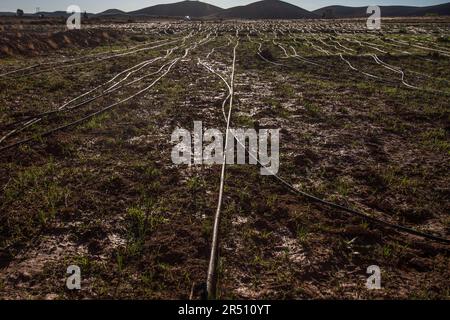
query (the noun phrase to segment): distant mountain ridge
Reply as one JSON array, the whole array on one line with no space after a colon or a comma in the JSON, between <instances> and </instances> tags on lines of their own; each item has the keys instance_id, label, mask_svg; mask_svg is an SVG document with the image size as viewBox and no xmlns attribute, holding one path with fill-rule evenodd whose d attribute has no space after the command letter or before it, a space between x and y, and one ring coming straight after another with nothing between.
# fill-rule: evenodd
<instances>
[{"instance_id":1,"label":"distant mountain ridge","mask_svg":"<svg viewBox=\"0 0 450 320\"><path fill-rule=\"evenodd\" d=\"M210 4L199 1L183 1L175 3L167 4L162 4L149 7L135 11L129 12L129 14L134 15L162 16L178 16L203 17L213 15L218 13L224 10L224 9L218 7Z\"/></svg>"},{"instance_id":2,"label":"distant mountain ridge","mask_svg":"<svg viewBox=\"0 0 450 320\"><path fill-rule=\"evenodd\" d=\"M123 15L127 14L126 12L118 9L109 9L107 10L97 14L99 16L118 15Z\"/></svg>"},{"instance_id":3,"label":"distant mountain ridge","mask_svg":"<svg viewBox=\"0 0 450 320\"><path fill-rule=\"evenodd\" d=\"M329 18L360 18L369 16L366 13L367 7L329 6L312 11L305 10L295 5L279 0L264 0L241 6L225 9L200 1L191 1L188 0L179 2L167 4L161 4L152 6L135 11L127 12L117 9L110 9L97 14L88 13L88 17L102 17L106 16L113 17L147 16L156 17L182 17L189 16L195 18L244 19L296 19ZM450 16L450 2L444 4L424 7L406 6L380 6L382 17L409 17L416 16L420 17L428 15ZM26 17L37 15L42 15L48 17L65 17L69 15L64 11L56 11L54 12L41 12L33 14L25 14ZM0 16L14 16L16 12L0 12Z\"/></svg>"},{"instance_id":4,"label":"distant mountain ridge","mask_svg":"<svg viewBox=\"0 0 450 320\"><path fill-rule=\"evenodd\" d=\"M380 6L382 17L406 17L417 16L419 17L433 14L441 16L446 16L450 15L450 3L446 3L444 4L424 7L406 6ZM339 6L329 6L313 11L317 15L320 17L347 18L360 18L369 16L366 12L367 7L357 7Z\"/></svg>"},{"instance_id":5,"label":"distant mountain ridge","mask_svg":"<svg viewBox=\"0 0 450 320\"><path fill-rule=\"evenodd\" d=\"M316 14L289 3L277 0L263 0L243 6L239 6L224 10L216 15L216 17L223 18L252 19L292 19L317 18Z\"/></svg>"}]
</instances>

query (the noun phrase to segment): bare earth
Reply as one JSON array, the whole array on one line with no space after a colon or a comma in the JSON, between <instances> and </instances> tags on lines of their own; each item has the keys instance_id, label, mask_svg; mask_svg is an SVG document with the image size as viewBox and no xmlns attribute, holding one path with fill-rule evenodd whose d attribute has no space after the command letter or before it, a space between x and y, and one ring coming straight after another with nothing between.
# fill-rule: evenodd
<instances>
[{"instance_id":1,"label":"bare earth","mask_svg":"<svg viewBox=\"0 0 450 320\"><path fill-rule=\"evenodd\" d=\"M171 160L171 134L178 126L193 131L193 121L203 121L204 127L225 130L222 104L229 90L218 74L229 80L236 43L235 93L231 124L235 128L281 128L280 176L300 190L341 205L355 208L373 217L450 239L449 138L450 52L449 23L448 19L408 21L390 19L380 32L368 32L361 21L212 22L167 22L93 25L74 33L52 27L27 25L23 31L5 27L0 43L0 266L0 299L119 299L174 299L201 298L205 284L221 166L175 166ZM449 246L375 225L355 216L311 202L280 185L273 177L262 177L257 166L239 165L227 167L221 227L219 297L223 299L450 299L450 269ZM82 290L73 292L66 289L66 268L74 263L82 269ZM366 268L376 264L382 269L382 290L366 290Z\"/></svg>"}]
</instances>

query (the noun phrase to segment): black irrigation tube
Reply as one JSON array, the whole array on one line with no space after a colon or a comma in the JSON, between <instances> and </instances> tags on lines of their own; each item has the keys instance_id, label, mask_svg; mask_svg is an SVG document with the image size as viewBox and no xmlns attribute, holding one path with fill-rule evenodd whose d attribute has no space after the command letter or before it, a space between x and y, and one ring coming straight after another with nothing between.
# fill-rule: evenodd
<instances>
[{"instance_id":1,"label":"black irrigation tube","mask_svg":"<svg viewBox=\"0 0 450 320\"><path fill-rule=\"evenodd\" d=\"M296 194L304 197L311 201L342 211L346 212L370 222L381 226L390 228L402 232L417 236L434 241L446 244L450 244L450 240L442 237L415 230L411 228L388 222L368 215L364 213L351 208L347 207L325 200L303 191L299 190L278 175L273 175L273 177L290 191ZM213 239L211 245L211 252L207 276L206 290L208 299L216 299L217 285L218 280L217 271L217 265L219 254L219 234L220 214L222 203L225 168L225 163L222 167L221 183L220 186L218 207L216 212L213 233ZM231 85L227 84L230 90L230 94L224 102L225 103L230 97L230 107L228 117L224 114L228 129L230 124L231 110L232 104L234 76L236 53L234 50L233 69L231 79ZM237 140L246 151L249 151L247 147ZM259 160L255 158L258 164L262 165ZM227 82L221 77L223 81Z\"/></svg>"},{"instance_id":2,"label":"black irrigation tube","mask_svg":"<svg viewBox=\"0 0 450 320\"><path fill-rule=\"evenodd\" d=\"M67 129L71 127L76 126L85 121L101 114L107 111L140 95L146 91L154 85L169 72L170 72L173 66L186 56L189 51L194 47L192 46L184 51L186 51L184 56L181 56L164 65L160 70L163 74L158 78L148 87L124 99L114 103L95 112L89 114L77 120L65 125L60 126L42 133L36 135L40 138L49 136L59 131ZM31 137L0 148L0 153L7 150L35 140L35 137ZM89 102L89 99L88 102L83 102L76 106L81 106ZM166 70L162 71L164 66L168 66ZM107 93L103 93L99 96L105 95ZM197 45L202 43L202 39ZM96 96L90 99L96 99Z\"/></svg>"},{"instance_id":3,"label":"black irrigation tube","mask_svg":"<svg viewBox=\"0 0 450 320\"><path fill-rule=\"evenodd\" d=\"M48 121L57 118L59 113L64 113L78 109L98 99L107 95L108 94L121 89L127 86L127 84L125 84L115 88L113 91L105 91L97 95L79 103L73 106L69 109L58 110L54 110L42 113L33 117L29 117L32 119L34 118L43 117L49 115L57 115L54 117L49 117L44 120ZM28 138L19 141L15 143L0 148L0 151L4 151L17 146L30 142L34 140L34 138ZM56 131L60 131L69 127L76 124L75 122L67 124L69 125L59 127L38 135L40 137L44 137L50 135ZM170 62L162 66L157 72L158 73L163 70L164 67L170 64ZM6 126L6 128L10 127L14 125L14 123L11 123ZM18 121L15 124L24 122L22 121ZM88 120L83 118L80 120Z\"/></svg>"},{"instance_id":4,"label":"black irrigation tube","mask_svg":"<svg viewBox=\"0 0 450 320\"><path fill-rule=\"evenodd\" d=\"M320 203L332 208L347 212L354 215L376 224L393 229L413 235L438 242L450 244L450 240L442 237L419 231L408 227L392 223L373 217L351 208L343 206L337 204L317 197L313 195L297 189L293 186L280 177L276 175L273 176L283 185L286 186L289 190L310 200L315 202ZM283 65L282 66L290 68L289 66Z\"/></svg>"},{"instance_id":5,"label":"black irrigation tube","mask_svg":"<svg viewBox=\"0 0 450 320\"><path fill-rule=\"evenodd\" d=\"M128 86L136 82L138 80L135 80L129 83L120 85L112 90L107 90L97 95L79 103L70 108L48 111L32 117L26 117L29 118L34 118L49 115L68 112L79 108L99 98ZM53 134L53 133L70 127L75 125L79 122L78 120L73 122L45 132L37 135L39 137L44 137ZM0 148L0 151L4 151L9 149L35 140L35 138L31 137L6 146ZM167 66L171 64L171 62L168 62L161 67L157 72L150 74L138 79L139 81L145 78L159 73ZM105 111L110 108L106 108L98 112L100 113L95 112L85 117L80 119L80 121L84 121ZM17 121L6 125L2 128L7 128L13 126L14 124L21 123L26 120ZM179 46L166 50L168 52L164 58L168 57L170 51L178 47ZM46 119L47 121L51 120L56 117L50 117ZM201 40L200 43L205 40Z\"/></svg>"},{"instance_id":6,"label":"black irrigation tube","mask_svg":"<svg viewBox=\"0 0 450 320\"><path fill-rule=\"evenodd\" d=\"M400 80L401 84L396 81L388 80L383 77L378 77L374 78L363 71L358 69L357 70L353 69L350 65L348 61L343 58L342 53L338 54L331 54L325 57L341 56L341 59L349 65L352 70L368 77L376 82L383 84L388 84L400 88L407 90L416 90L430 94L439 94L445 96L450 96L450 92L441 91L432 89L415 87L408 85L402 80ZM269 61L270 63L286 67L287 68L291 68L293 67L283 64L273 63ZM319 65L322 69L327 67L323 65ZM288 58L294 58L298 57L293 55ZM296 36L293 41L296 42ZM359 57L363 57L365 56L357 56ZM367 58L371 56L366 56ZM301 59L297 59L301 61Z\"/></svg>"},{"instance_id":7,"label":"black irrigation tube","mask_svg":"<svg viewBox=\"0 0 450 320\"><path fill-rule=\"evenodd\" d=\"M375 224L409 234L449 245L450 240L442 237L423 232L404 226L388 222L368 215L360 211L325 200L303 191L299 190L279 176L275 174L273 177L290 191L309 200L353 215ZM222 169L221 189L219 197L219 202L215 220L214 233L211 250L210 263L208 270L207 289L209 298L216 299L217 279L218 243L219 222L223 189L225 164ZM38 136L44 137L52 134L56 132L76 125L84 121L108 110L125 101L120 101L91 114L78 120L43 133ZM30 138L15 143L11 145L0 148L0 152L30 141L34 140L34 138ZM234 67L233 68L232 75L231 96L230 107L227 126L228 128L230 121L233 91ZM170 71L171 67L181 59L181 57L173 60L173 62L163 74L161 78ZM234 66L236 57L236 48L239 43L239 40L234 50L233 66ZM292 68L292 66L283 65L283 67ZM243 147L248 151L247 146ZM144 91L140 91L136 96ZM128 101L131 97L124 100Z\"/></svg>"},{"instance_id":8,"label":"black irrigation tube","mask_svg":"<svg viewBox=\"0 0 450 320\"><path fill-rule=\"evenodd\" d=\"M360 74L362 79L366 79L365 78L373 80L373 82L382 84L389 85L407 90L411 90L410 88L399 85L398 82L385 79L379 77L375 79L364 74L360 71L356 71L350 68L350 70L346 69L345 72L351 73L355 73ZM258 56L264 61L276 66L282 67L288 69L297 69L297 66L295 65L280 63L274 62L276 61L271 61L263 57L257 51ZM330 71L327 65L335 67L325 59L328 65L320 64L318 65L322 70L328 72L330 75ZM290 56L289 59L295 59L300 61L304 64L308 64L308 62L303 61L300 59L296 59L298 56ZM340 57L337 55L330 55L329 57ZM317 75L322 76L321 74L316 73ZM326 56L320 58L327 58ZM309 68L305 70L310 71ZM319 59L322 60L324 59Z\"/></svg>"},{"instance_id":9,"label":"black irrigation tube","mask_svg":"<svg viewBox=\"0 0 450 320\"><path fill-rule=\"evenodd\" d=\"M125 87L126 87L134 82L123 84L111 90L105 89L100 93L94 96L76 104L74 106L63 109L57 109L44 112L39 114L22 117L22 119L10 123L0 127L0 129L7 129L12 127L15 125L20 124L28 120L45 117L46 116L50 116L56 114L69 112L77 109L89 103L110 93L112 93ZM93 92L99 89L107 83L105 83L95 88L89 92ZM71 101L79 100L77 99L83 96L81 95L76 98ZM55 119L54 117L50 117L45 120ZM157 57L158 58L165 58L169 55L164 56L166 57ZM71 102L64 104L67 105ZM175 47L170 49L177 48ZM152 75L154 74L149 74Z\"/></svg>"},{"instance_id":10,"label":"black irrigation tube","mask_svg":"<svg viewBox=\"0 0 450 320\"><path fill-rule=\"evenodd\" d=\"M396 224L385 221L368 215L354 209L337 204L320 198L305 192L297 189L283 179L275 175L275 177L278 181L285 186L291 191L308 199L318 203L323 204L329 207L343 211L354 215L376 224L403 232L420 237L438 242L444 243L450 246L450 240L442 237L419 231L411 228Z\"/></svg>"}]
</instances>

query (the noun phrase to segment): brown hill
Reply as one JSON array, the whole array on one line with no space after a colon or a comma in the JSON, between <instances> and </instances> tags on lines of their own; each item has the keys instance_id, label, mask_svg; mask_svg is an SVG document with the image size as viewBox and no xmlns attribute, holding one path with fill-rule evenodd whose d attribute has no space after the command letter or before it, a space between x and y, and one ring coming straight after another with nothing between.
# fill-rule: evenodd
<instances>
[{"instance_id":1,"label":"brown hill","mask_svg":"<svg viewBox=\"0 0 450 320\"><path fill-rule=\"evenodd\" d=\"M184 1L176 3L156 5L128 13L134 15L159 16L178 16L182 17L186 16L197 17L202 17L217 14L223 10L223 9L213 5L206 3L198 1Z\"/></svg>"},{"instance_id":2,"label":"brown hill","mask_svg":"<svg viewBox=\"0 0 450 320\"><path fill-rule=\"evenodd\" d=\"M293 19L316 18L316 15L306 10L285 2L276 0L265 0L257 2L244 6L239 6L224 10L215 16L219 18L254 19Z\"/></svg>"},{"instance_id":3,"label":"brown hill","mask_svg":"<svg viewBox=\"0 0 450 320\"><path fill-rule=\"evenodd\" d=\"M450 2L445 4L425 7L403 6L380 6L382 17L403 17L416 16L437 15L441 16L450 15ZM312 11L320 17L347 18L359 18L369 16L366 13L367 7L328 6L314 11Z\"/></svg>"}]
</instances>

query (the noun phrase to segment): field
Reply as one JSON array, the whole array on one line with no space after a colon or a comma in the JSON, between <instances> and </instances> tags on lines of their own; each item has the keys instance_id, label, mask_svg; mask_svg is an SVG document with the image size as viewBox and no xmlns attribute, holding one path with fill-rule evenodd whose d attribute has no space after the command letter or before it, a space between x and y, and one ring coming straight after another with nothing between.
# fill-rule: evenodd
<instances>
[{"instance_id":1,"label":"field","mask_svg":"<svg viewBox=\"0 0 450 320\"><path fill-rule=\"evenodd\" d=\"M406 21L392 19L383 24L382 32L368 31L363 21L167 22L89 25L85 30L47 35L57 27L28 25L22 29L4 27L0 45L0 298L93 299L202 299L204 293L221 178L221 165L174 165L171 159L173 131L179 127L192 131L195 121L202 121L204 127L225 130L229 111L231 128L281 128L279 177L261 175L258 165L226 165L220 226L217 297L223 299L450 299L450 261L448 243L411 234L379 223L383 221L446 239L450 237L449 141L450 50L449 19ZM67 266L78 265L82 272L82 290L70 292L65 286ZM367 268L373 264L381 267L382 290L367 290ZM312 199L308 195L358 211L364 217Z\"/></svg>"}]
</instances>

